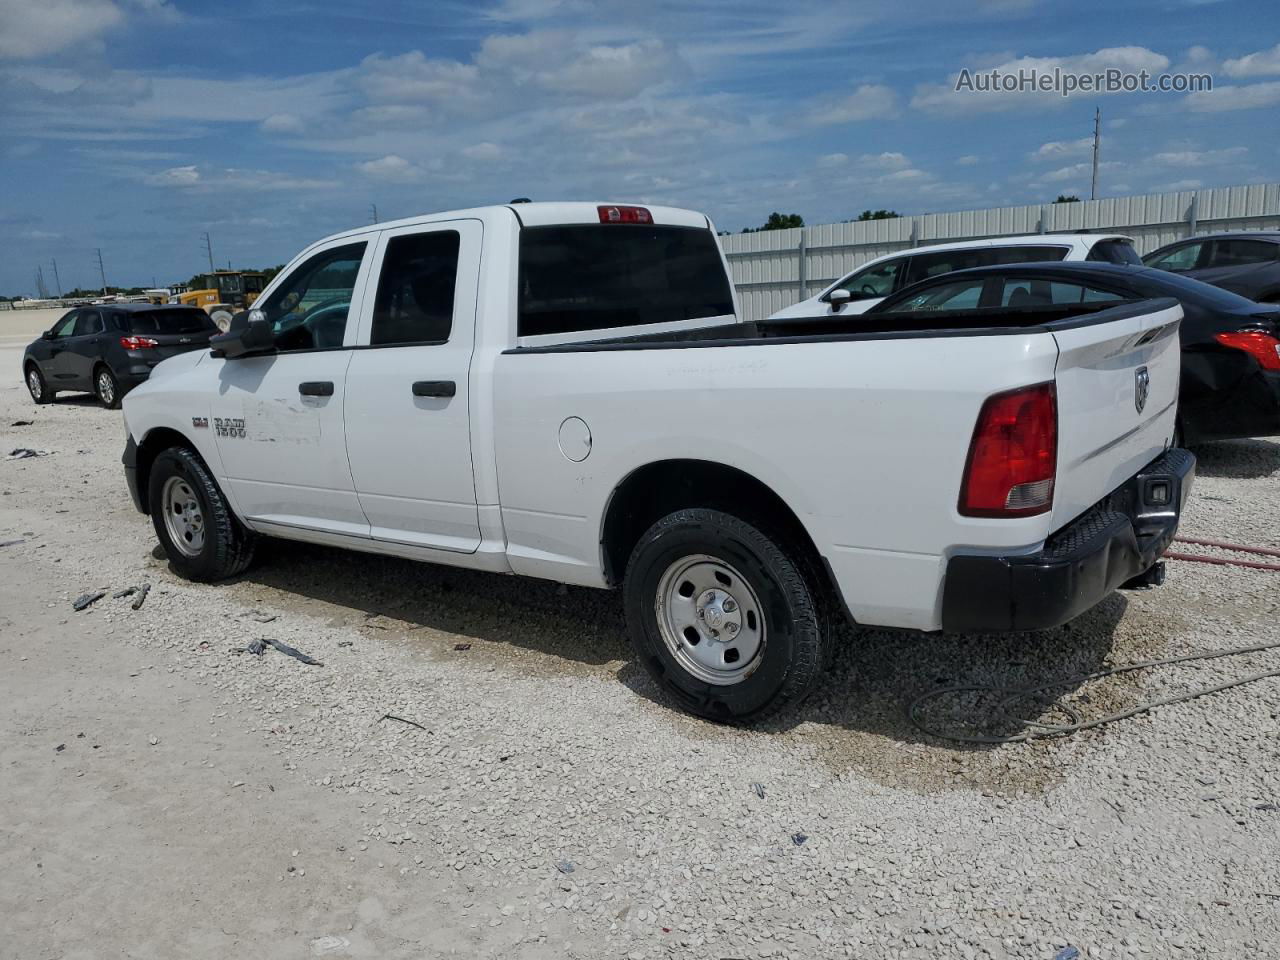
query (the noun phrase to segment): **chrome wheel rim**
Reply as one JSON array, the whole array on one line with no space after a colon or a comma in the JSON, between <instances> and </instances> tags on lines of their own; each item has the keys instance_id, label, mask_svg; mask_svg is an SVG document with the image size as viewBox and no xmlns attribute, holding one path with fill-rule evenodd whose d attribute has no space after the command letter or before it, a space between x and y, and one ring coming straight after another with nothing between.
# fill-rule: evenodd
<instances>
[{"instance_id":1,"label":"chrome wheel rim","mask_svg":"<svg viewBox=\"0 0 1280 960\"><path fill-rule=\"evenodd\" d=\"M655 611L659 630L670 653L684 670L708 684L726 686L742 682L759 667L766 644L766 630L762 607L752 586L735 568L718 558L707 555L693 555L678 559L670 565L659 580L655 601Z\"/></svg>"},{"instance_id":2,"label":"chrome wheel rim","mask_svg":"<svg viewBox=\"0 0 1280 960\"><path fill-rule=\"evenodd\" d=\"M186 480L180 477L171 477L165 483L161 497L165 526L170 540L181 553L189 557L195 557L201 552L205 539L205 530L203 514L196 496Z\"/></svg>"},{"instance_id":3,"label":"chrome wheel rim","mask_svg":"<svg viewBox=\"0 0 1280 960\"><path fill-rule=\"evenodd\" d=\"M114 386L111 376L107 371L104 370L99 373L97 382L99 397L104 403L109 404L113 402L114 398Z\"/></svg>"},{"instance_id":4,"label":"chrome wheel rim","mask_svg":"<svg viewBox=\"0 0 1280 960\"><path fill-rule=\"evenodd\" d=\"M41 399L43 391L43 386L38 372L34 367L28 371L27 378L27 383L32 397L37 400Z\"/></svg>"}]
</instances>

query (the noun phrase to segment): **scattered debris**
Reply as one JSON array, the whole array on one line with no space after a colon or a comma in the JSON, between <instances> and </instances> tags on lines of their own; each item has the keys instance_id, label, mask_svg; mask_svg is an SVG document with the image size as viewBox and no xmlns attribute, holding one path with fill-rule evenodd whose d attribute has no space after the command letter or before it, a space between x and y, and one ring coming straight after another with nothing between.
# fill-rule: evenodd
<instances>
[{"instance_id":1,"label":"scattered debris","mask_svg":"<svg viewBox=\"0 0 1280 960\"><path fill-rule=\"evenodd\" d=\"M261 613L259 612L252 615L254 620L264 624L272 622L278 619L277 615Z\"/></svg>"},{"instance_id":2,"label":"scattered debris","mask_svg":"<svg viewBox=\"0 0 1280 960\"><path fill-rule=\"evenodd\" d=\"M62 743L55 747L55 752L60 752L64 751L66 747L66 743Z\"/></svg>"},{"instance_id":3,"label":"scattered debris","mask_svg":"<svg viewBox=\"0 0 1280 960\"><path fill-rule=\"evenodd\" d=\"M18 545L27 541L24 539L21 538L3 541L0 541L0 548Z\"/></svg>"},{"instance_id":4,"label":"scattered debris","mask_svg":"<svg viewBox=\"0 0 1280 960\"><path fill-rule=\"evenodd\" d=\"M326 935L312 940L310 946L312 954L316 956L322 956L335 953L345 953L350 946L350 940L344 937L331 935Z\"/></svg>"},{"instance_id":5,"label":"scattered debris","mask_svg":"<svg viewBox=\"0 0 1280 960\"><path fill-rule=\"evenodd\" d=\"M30 448L16 448L9 453L7 460L17 460L37 457L41 457L49 455L50 451L44 450L37 450Z\"/></svg>"},{"instance_id":6,"label":"scattered debris","mask_svg":"<svg viewBox=\"0 0 1280 960\"><path fill-rule=\"evenodd\" d=\"M1054 960L1076 960L1080 955L1078 949L1069 945L1064 947L1055 954Z\"/></svg>"},{"instance_id":7,"label":"scattered debris","mask_svg":"<svg viewBox=\"0 0 1280 960\"><path fill-rule=\"evenodd\" d=\"M377 722L381 722L385 720L394 720L417 728L429 732L426 727L416 721L387 713L384 713Z\"/></svg>"},{"instance_id":8,"label":"scattered debris","mask_svg":"<svg viewBox=\"0 0 1280 960\"><path fill-rule=\"evenodd\" d=\"M91 593L86 593L82 595L73 602L73 609L78 612L82 611L107 595L104 590Z\"/></svg>"},{"instance_id":9,"label":"scattered debris","mask_svg":"<svg viewBox=\"0 0 1280 960\"><path fill-rule=\"evenodd\" d=\"M159 744L159 739L155 736L150 736L149 741L150 745L155 746Z\"/></svg>"},{"instance_id":10,"label":"scattered debris","mask_svg":"<svg viewBox=\"0 0 1280 960\"><path fill-rule=\"evenodd\" d=\"M809 838L808 835L799 832L792 835L791 839L793 844L798 847L803 845Z\"/></svg>"},{"instance_id":11,"label":"scattered debris","mask_svg":"<svg viewBox=\"0 0 1280 960\"><path fill-rule=\"evenodd\" d=\"M351 640L339 640L337 646L341 648L348 647L346 648L353 647L354 642Z\"/></svg>"},{"instance_id":12,"label":"scattered debris","mask_svg":"<svg viewBox=\"0 0 1280 960\"><path fill-rule=\"evenodd\" d=\"M323 666L323 663L287 644L273 638L261 638L250 642L243 651L255 655L261 655L265 650L267 646L271 646L280 652L292 657L307 665Z\"/></svg>"},{"instance_id":13,"label":"scattered debris","mask_svg":"<svg viewBox=\"0 0 1280 960\"><path fill-rule=\"evenodd\" d=\"M762 784L758 783L752 783L752 789L759 799L765 799L765 790Z\"/></svg>"},{"instance_id":14,"label":"scattered debris","mask_svg":"<svg viewBox=\"0 0 1280 960\"><path fill-rule=\"evenodd\" d=\"M145 601L148 594L152 586L148 583L143 583L138 589L137 595L130 607L136 611L140 609Z\"/></svg>"},{"instance_id":15,"label":"scattered debris","mask_svg":"<svg viewBox=\"0 0 1280 960\"><path fill-rule=\"evenodd\" d=\"M33 421L29 420L17 420L10 423L11 427L17 427L28 426L33 425Z\"/></svg>"},{"instance_id":16,"label":"scattered debris","mask_svg":"<svg viewBox=\"0 0 1280 960\"><path fill-rule=\"evenodd\" d=\"M558 871L563 874L572 874L576 869L574 864L571 861L563 860L555 862L555 866Z\"/></svg>"},{"instance_id":17,"label":"scattered debris","mask_svg":"<svg viewBox=\"0 0 1280 960\"><path fill-rule=\"evenodd\" d=\"M132 595L137 592L138 588L134 586L130 586L113 594L112 595L112 599L121 599Z\"/></svg>"},{"instance_id":18,"label":"scattered debris","mask_svg":"<svg viewBox=\"0 0 1280 960\"><path fill-rule=\"evenodd\" d=\"M459 643L456 643L453 648L456 651L466 651L471 649L472 644L467 642L463 642Z\"/></svg>"}]
</instances>

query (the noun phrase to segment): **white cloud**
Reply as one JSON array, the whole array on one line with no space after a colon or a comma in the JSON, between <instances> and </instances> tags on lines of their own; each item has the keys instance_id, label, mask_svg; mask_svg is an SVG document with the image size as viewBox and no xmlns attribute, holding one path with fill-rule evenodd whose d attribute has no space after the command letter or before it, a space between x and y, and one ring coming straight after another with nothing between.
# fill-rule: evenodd
<instances>
[{"instance_id":1,"label":"white cloud","mask_svg":"<svg viewBox=\"0 0 1280 960\"><path fill-rule=\"evenodd\" d=\"M1151 156L1151 162L1165 166L1178 167L1202 167L1240 159L1248 153L1248 148L1241 146L1203 151L1186 150L1161 152Z\"/></svg>"},{"instance_id":2,"label":"white cloud","mask_svg":"<svg viewBox=\"0 0 1280 960\"><path fill-rule=\"evenodd\" d=\"M261 190L267 191L324 189L336 186L336 181L302 177L271 171L234 168L226 168L204 172L196 165L182 165L142 176L142 182L151 186L180 189L193 192Z\"/></svg>"},{"instance_id":3,"label":"white cloud","mask_svg":"<svg viewBox=\"0 0 1280 960\"><path fill-rule=\"evenodd\" d=\"M419 49L398 56L370 55L361 62L358 85L372 101L384 103L438 102L473 98L476 94L475 88L479 73L477 66L450 60L431 60Z\"/></svg>"},{"instance_id":4,"label":"white cloud","mask_svg":"<svg viewBox=\"0 0 1280 960\"><path fill-rule=\"evenodd\" d=\"M1187 95L1184 102L1193 112L1220 112L1268 107L1280 104L1280 80L1239 86L1219 86L1210 91L1199 91Z\"/></svg>"},{"instance_id":5,"label":"white cloud","mask_svg":"<svg viewBox=\"0 0 1280 960\"><path fill-rule=\"evenodd\" d=\"M306 128L304 122L296 115L289 113L276 113L268 116L260 123L260 129L265 133L295 134L303 132Z\"/></svg>"},{"instance_id":6,"label":"white cloud","mask_svg":"<svg viewBox=\"0 0 1280 960\"><path fill-rule=\"evenodd\" d=\"M1041 175L1038 181L1048 183L1059 183L1071 181L1080 178L1090 178L1092 173L1092 162L1083 162L1062 167ZM1118 162L1112 161L1099 163L1099 170L1113 169L1123 165Z\"/></svg>"},{"instance_id":7,"label":"white cloud","mask_svg":"<svg viewBox=\"0 0 1280 960\"><path fill-rule=\"evenodd\" d=\"M1198 179L1183 179L1163 184L1158 184L1151 188L1155 193L1173 192L1198 189L1203 187L1203 182Z\"/></svg>"},{"instance_id":8,"label":"white cloud","mask_svg":"<svg viewBox=\"0 0 1280 960\"><path fill-rule=\"evenodd\" d=\"M170 168L144 176L144 183L155 186L178 187L186 187L198 184L202 178L195 164Z\"/></svg>"},{"instance_id":9,"label":"white cloud","mask_svg":"<svg viewBox=\"0 0 1280 960\"><path fill-rule=\"evenodd\" d=\"M123 10L110 0L0 0L0 58L31 59L41 57L96 38L109 29L120 24L124 18Z\"/></svg>"},{"instance_id":10,"label":"white cloud","mask_svg":"<svg viewBox=\"0 0 1280 960\"><path fill-rule=\"evenodd\" d=\"M359 163L355 166L360 172L373 179L394 183L407 183L416 182L422 179L424 172L421 168L400 156L392 154L373 160Z\"/></svg>"},{"instance_id":11,"label":"white cloud","mask_svg":"<svg viewBox=\"0 0 1280 960\"><path fill-rule=\"evenodd\" d=\"M463 148L461 152L467 158L480 161L492 161L501 158L502 150L498 145L487 141L474 144Z\"/></svg>"},{"instance_id":12,"label":"white cloud","mask_svg":"<svg viewBox=\"0 0 1280 960\"><path fill-rule=\"evenodd\" d=\"M1113 68L1128 72L1146 71L1156 73L1166 70L1170 63L1168 57L1141 46L1126 46L1100 49L1091 53L1057 57L1022 57L993 64L988 63L970 71L974 76L995 70L1002 74L1017 75L1027 71L1045 75L1060 69L1063 73L1097 74ZM1064 103L1068 100L1056 92L1026 91L980 92L976 90L956 91L956 85L961 71L955 71L944 84L923 84L917 87L910 105L918 109L947 113L959 110L979 112L1021 108L1040 109L1052 102Z\"/></svg>"},{"instance_id":13,"label":"white cloud","mask_svg":"<svg viewBox=\"0 0 1280 960\"><path fill-rule=\"evenodd\" d=\"M1274 47L1267 50L1252 53L1237 59L1227 59L1222 66L1223 72L1230 76L1241 77L1266 76L1280 74L1280 43Z\"/></svg>"},{"instance_id":14,"label":"white cloud","mask_svg":"<svg viewBox=\"0 0 1280 960\"><path fill-rule=\"evenodd\" d=\"M837 125L858 122L892 115L897 109L897 95L889 86L876 84L865 84L858 87L850 94L838 96L815 108L809 114L809 122L815 125Z\"/></svg>"},{"instance_id":15,"label":"white cloud","mask_svg":"<svg viewBox=\"0 0 1280 960\"><path fill-rule=\"evenodd\" d=\"M686 68L673 49L658 39L649 38L625 44L586 44L579 35L569 31L545 30L515 35L491 35L483 41L475 62L481 69L508 76L517 83L532 83L546 90L596 99L626 99L683 74Z\"/></svg>"},{"instance_id":16,"label":"white cloud","mask_svg":"<svg viewBox=\"0 0 1280 960\"><path fill-rule=\"evenodd\" d=\"M819 156L815 164L820 168L827 169L831 169L843 166L847 164L849 159L848 154L839 152Z\"/></svg>"},{"instance_id":17,"label":"white cloud","mask_svg":"<svg viewBox=\"0 0 1280 960\"><path fill-rule=\"evenodd\" d=\"M969 154L958 157L955 161L956 164L962 166L969 166L976 165L980 162L980 158L976 155Z\"/></svg>"},{"instance_id":18,"label":"white cloud","mask_svg":"<svg viewBox=\"0 0 1280 960\"><path fill-rule=\"evenodd\" d=\"M1044 143L1035 151L1030 154L1029 158L1033 160L1051 160L1090 153L1092 146L1092 137L1086 137L1075 140L1067 141L1052 141Z\"/></svg>"},{"instance_id":19,"label":"white cloud","mask_svg":"<svg viewBox=\"0 0 1280 960\"><path fill-rule=\"evenodd\" d=\"M868 167L889 170L900 170L911 166L910 162L905 155L899 152L891 152L887 151L879 154L864 154L859 159L862 164Z\"/></svg>"}]
</instances>

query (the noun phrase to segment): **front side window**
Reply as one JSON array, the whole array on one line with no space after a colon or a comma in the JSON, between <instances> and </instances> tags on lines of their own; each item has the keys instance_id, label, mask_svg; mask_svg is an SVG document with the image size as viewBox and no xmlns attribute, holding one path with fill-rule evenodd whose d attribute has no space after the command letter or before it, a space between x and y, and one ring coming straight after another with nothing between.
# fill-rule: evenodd
<instances>
[{"instance_id":1,"label":"front side window","mask_svg":"<svg viewBox=\"0 0 1280 960\"><path fill-rule=\"evenodd\" d=\"M1181 246L1149 260L1146 265L1168 271L1183 271L1193 269L1197 264L1203 245L1201 241Z\"/></svg>"},{"instance_id":2,"label":"front side window","mask_svg":"<svg viewBox=\"0 0 1280 960\"><path fill-rule=\"evenodd\" d=\"M95 310L81 310L77 318L74 332L74 336L83 336L96 334L102 332L103 326L100 312Z\"/></svg>"},{"instance_id":3,"label":"front side window","mask_svg":"<svg viewBox=\"0 0 1280 960\"><path fill-rule=\"evenodd\" d=\"M531 336L659 324L735 314L732 294L715 235L705 228L647 225L590 224L524 228L520 235L519 268L518 336Z\"/></svg>"},{"instance_id":4,"label":"front side window","mask_svg":"<svg viewBox=\"0 0 1280 960\"><path fill-rule=\"evenodd\" d=\"M77 321L78 311L72 310L57 322L52 331L54 338L72 336L73 334Z\"/></svg>"},{"instance_id":5,"label":"front side window","mask_svg":"<svg viewBox=\"0 0 1280 960\"><path fill-rule=\"evenodd\" d=\"M843 289L848 291L853 299L880 298L886 297L893 292L900 274L906 262L906 258L899 258L868 267L845 278L834 289ZM822 298L829 301L829 296Z\"/></svg>"},{"instance_id":6,"label":"front side window","mask_svg":"<svg viewBox=\"0 0 1280 960\"><path fill-rule=\"evenodd\" d=\"M979 305L985 282L985 277L975 277L941 284L931 287L888 308L884 312L897 313L909 312L976 309Z\"/></svg>"},{"instance_id":7,"label":"front side window","mask_svg":"<svg viewBox=\"0 0 1280 960\"><path fill-rule=\"evenodd\" d=\"M447 342L451 333L460 242L460 233L450 230L393 237L388 243L382 265L372 320L371 345L384 345Z\"/></svg>"},{"instance_id":8,"label":"front side window","mask_svg":"<svg viewBox=\"0 0 1280 960\"><path fill-rule=\"evenodd\" d=\"M1257 240L1241 239L1222 239L1214 241L1211 266L1218 267L1242 266L1266 262L1275 261L1280 253L1280 245Z\"/></svg>"},{"instance_id":9,"label":"front side window","mask_svg":"<svg viewBox=\"0 0 1280 960\"><path fill-rule=\"evenodd\" d=\"M342 346L353 293L366 246L363 241L327 250L315 255L296 268L264 302L255 305L273 325L277 349L284 351L337 348Z\"/></svg>"}]
</instances>

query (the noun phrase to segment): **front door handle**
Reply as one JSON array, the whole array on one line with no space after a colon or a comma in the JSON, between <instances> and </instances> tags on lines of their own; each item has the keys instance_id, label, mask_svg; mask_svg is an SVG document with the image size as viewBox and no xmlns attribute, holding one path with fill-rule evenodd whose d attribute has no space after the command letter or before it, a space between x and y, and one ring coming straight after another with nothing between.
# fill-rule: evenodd
<instances>
[{"instance_id":1,"label":"front door handle","mask_svg":"<svg viewBox=\"0 0 1280 960\"><path fill-rule=\"evenodd\" d=\"M412 393L414 397L450 398L456 396L456 382L451 380L442 380L438 381L417 381L412 384Z\"/></svg>"},{"instance_id":2,"label":"front door handle","mask_svg":"<svg viewBox=\"0 0 1280 960\"><path fill-rule=\"evenodd\" d=\"M330 381L309 381L300 383L298 388L300 395L304 396L327 397L333 396L334 392L334 383Z\"/></svg>"}]
</instances>

